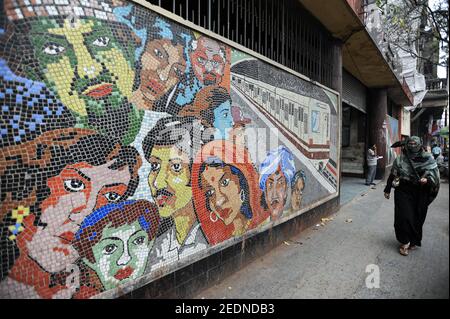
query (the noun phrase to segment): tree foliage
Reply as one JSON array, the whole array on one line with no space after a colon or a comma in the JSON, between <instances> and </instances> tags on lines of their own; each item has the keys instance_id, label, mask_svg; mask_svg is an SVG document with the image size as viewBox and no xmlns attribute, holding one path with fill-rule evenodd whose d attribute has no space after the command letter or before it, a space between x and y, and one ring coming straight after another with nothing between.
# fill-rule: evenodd
<instances>
[{"instance_id":1,"label":"tree foliage","mask_svg":"<svg viewBox=\"0 0 450 319\"><path fill-rule=\"evenodd\" d=\"M390 45L401 49L420 59L423 59L444 67L448 67L448 44L449 40L448 27L448 4L447 0L437 0L433 1L423 0L376 0L376 4L380 9L384 17L385 29L385 33ZM433 52L440 52L441 55L437 58L428 55L427 52L422 50L424 41L431 43Z\"/></svg>"}]
</instances>

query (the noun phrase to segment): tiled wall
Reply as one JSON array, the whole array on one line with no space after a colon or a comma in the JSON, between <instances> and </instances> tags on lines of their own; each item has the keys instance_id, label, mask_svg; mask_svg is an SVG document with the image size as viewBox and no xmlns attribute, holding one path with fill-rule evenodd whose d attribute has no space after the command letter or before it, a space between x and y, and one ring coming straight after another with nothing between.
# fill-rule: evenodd
<instances>
[{"instance_id":1,"label":"tiled wall","mask_svg":"<svg viewBox=\"0 0 450 319\"><path fill-rule=\"evenodd\" d=\"M338 96L331 91L313 84L170 20L132 2L119 0L4 0L0 29L0 76L1 138L0 169L1 191L0 230L0 298L87 298L142 284L240 240L244 235L259 232L291 218L336 196L338 191L339 151Z\"/></svg>"}]
</instances>

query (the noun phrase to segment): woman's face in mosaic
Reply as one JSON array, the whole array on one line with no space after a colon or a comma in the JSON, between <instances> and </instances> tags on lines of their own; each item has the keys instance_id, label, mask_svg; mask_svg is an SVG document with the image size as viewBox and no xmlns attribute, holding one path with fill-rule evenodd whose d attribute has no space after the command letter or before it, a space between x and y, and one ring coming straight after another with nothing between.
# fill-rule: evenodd
<instances>
[{"instance_id":1,"label":"woman's face in mosaic","mask_svg":"<svg viewBox=\"0 0 450 319\"><path fill-rule=\"evenodd\" d=\"M303 197L303 193L304 183L302 178L299 178L296 183L295 183L292 191L292 195L291 199L292 205L293 210L299 210Z\"/></svg>"},{"instance_id":2,"label":"woman's face in mosaic","mask_svg":"<svg viewBox=\"0 0 450 319\"><path fill-rule=\"evenodd\" d=\"M157 39L149 42L142 56L142 70L140 76L140 91L148 101L156 101L171 90L179 81L186 69L186 62L183 55L183 47L180 45L173 45L170 40L164 39Z\"/></svg>"},{"instance_id":3,"label":"woman's face in mosaic","mask_svg":"<svg viewBox=\"0 0 450 319\"><path fill-rule=\"evenodd\" d=\"M92 263L84 257L83 262L85 263L96 272L106 290L111 289L122 283L135 279L141 276L144 272L148 257L153 241L150 241L147 233L137 221L133 223L120 226L116 228L109 226L105 227L102 232L101 240L92 247L95 262Z\"/></svg>"},{"instance_id":4,"label":"woman's face in mosaic","mask_svg":"<svg viewBox=\"0 0 450 319\"><path fill-rule=\"evenodd\" d=\"M127 166L117 171L108 168L113 164L113 160L103 165L93 166L87 163L79 163L66 166L59 175L49 178L46 183L50 190L50 195L42 202L41 207L42 212L40 221L42 225L37 226L37 230L32 239L28 244L29 254L42 268L49 272L64 271L67 265L74 262L78 258L78 254L71 244L75 235L85 217L95 210L109 203L121 200L126 193L131 177Z\"/></svg>"},{"instance_id":5,"label":"woman's face in mosaic","mask_svg":"<svg viewBox=\"0 0 450 319\"><path fill-rule=\"evenodd\" d=\"M231 105L230 101L226 101L219 106L215 109L214 110L214 120L213 124L216 129L220 132L221 138L228 139L228 135L230 130L234 123L233 120L231 112Z\"/></svg>"},{"instance_id":6,"label":"woman's face in mosaic","mask_svg":"<svg viewBox=\"0 0 450 319\"><path fill-rule=\"evenodd\" d=\"M242 203L241 198L241 189L238 176L233 174L229 166L221 167L209 167L207 165L202 175L202 184L205 191L205 195L209 203L210 208L225 225L229 225L239 216Z\"/></svg>"}]
</instances>

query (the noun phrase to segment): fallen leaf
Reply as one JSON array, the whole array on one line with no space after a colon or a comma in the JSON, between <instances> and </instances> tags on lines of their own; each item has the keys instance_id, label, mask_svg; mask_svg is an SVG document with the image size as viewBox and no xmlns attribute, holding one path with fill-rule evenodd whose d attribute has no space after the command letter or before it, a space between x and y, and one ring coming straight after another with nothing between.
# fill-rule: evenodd
<instances>
[{"instance_id":1,"label":"fallen leaf","mask_svg":"<svg viewBox=\"0 0 450 319\"><path fill-rule=\"evenodd\" d=\"M284 241L284 244L289 245L291 245L286 241Z\"/></svg>"},{"instance_id":2,"label":"fallen leaf","mask_svg":"<svg viewBox=\"0 0 450 319\"><path fill-rule=\"evenodd\" d=\"M352 219L346 219L345 222L347 223L351 223L352 221Z\"/></svg>"},{"instance_id":3,"label":"fallen leaf","mask_svg":"<svg viewBox=\"0 0 450 319\"><path fill-rule=\"evenodd\" d=\"M231 288L233 287L228 287L229 290L233 289Z\"/></svg>"}]
</instances>

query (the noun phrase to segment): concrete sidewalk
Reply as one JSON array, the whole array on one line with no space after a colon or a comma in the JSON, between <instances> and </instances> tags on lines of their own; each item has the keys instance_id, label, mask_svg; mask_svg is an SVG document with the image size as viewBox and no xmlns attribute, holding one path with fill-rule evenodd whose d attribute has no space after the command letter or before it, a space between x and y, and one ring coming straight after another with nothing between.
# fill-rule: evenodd
<instances>
[{"instance_id":1,"label":"concrete sidewalk","mask_svg":"<svg viewBox=\"0 0 450 319\"><path fill-rule=\"evenodd\" d=\"M380 183L375 189L369 189L366 195L356 197L341 208L331 221L325 222L325 226L313 227L292 238L262 257L257 259L220 283L199 293L195 298L350 298L449 298L449 190L448 183L442 184L438 197L430 206L424 228L424 236L421 248L412 252L406 257L399 254L393 227L393 192L390 201L383 198L384 183ZM370 264L378 265L380 273L380 288L366 288L366 267Z\"/></svg>"}]
</instances>

